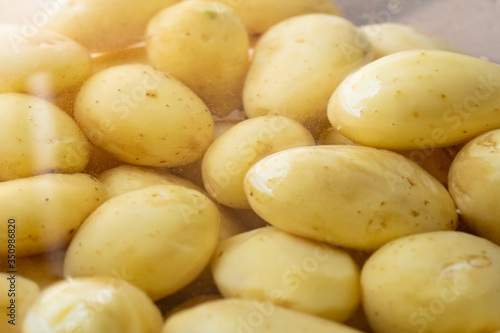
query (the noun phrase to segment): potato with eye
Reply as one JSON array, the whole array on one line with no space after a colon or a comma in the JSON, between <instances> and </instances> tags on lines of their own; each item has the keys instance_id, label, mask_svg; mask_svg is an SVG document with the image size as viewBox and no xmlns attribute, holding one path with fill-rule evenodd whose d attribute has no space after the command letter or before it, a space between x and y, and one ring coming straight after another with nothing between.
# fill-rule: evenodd
<instances>
[{"instance_id":1,"label":"potato with eye","mask_svg":"<svg viewBox=\"0 0 500 333\"><path fill-rule=\"evenodd\" d=\"M376 333L432 333L437 332L444 333L467 332L474 333L493 332L500 329L500 257L500 247L485 239L461 232L441 231L402 237L387 244L375 252L364 265L361 275L361 284L363 293L363 305L370 324Z\"/></svg>"},{"instance_id":2,"label":"potato with eye","mask_svg":"<svg viewBox=\"0 0 500 333\"><path fill-rule=\"evenodd\" d=\"M207 105L211 112L218 116L225 116L242 105L242 92L244 79L249 65L249 42L247 33L243 24L230 8L214 2L192 0L181 2L166 9L157 14L149 23L146 35L148 56L152 65L156 68L171 74L192 89Z\"/></svg>"}]
</instances>

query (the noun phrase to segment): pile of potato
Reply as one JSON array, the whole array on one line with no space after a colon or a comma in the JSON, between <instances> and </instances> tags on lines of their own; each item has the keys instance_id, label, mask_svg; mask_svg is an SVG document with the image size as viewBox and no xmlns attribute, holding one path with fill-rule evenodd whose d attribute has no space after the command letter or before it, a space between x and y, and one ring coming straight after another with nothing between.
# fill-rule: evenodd
<instances>
[{"instance_id":1,"label":"pile of potato","mask_svg":"<svg viewBox=\"0 0 500 333\"><path fill-rule=\"evenodd\" d=\"M48 19L33 31L22 25L0 25L0 299L0 332L49 333L77 332L186 333L327 333L373 332L378 333L500 333L500 183L500 65L464 54L445 41L399 24L387 23L357 27L343 17L333 0L135 0L131 1L55 0L43 10Z\"/></svg>"}]
</instances>

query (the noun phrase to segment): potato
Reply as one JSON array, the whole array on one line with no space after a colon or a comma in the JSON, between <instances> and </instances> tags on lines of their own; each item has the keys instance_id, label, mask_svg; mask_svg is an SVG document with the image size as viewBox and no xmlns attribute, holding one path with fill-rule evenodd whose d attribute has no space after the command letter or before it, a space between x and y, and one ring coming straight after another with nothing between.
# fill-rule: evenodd
<instances>
[{"instance_id":1,"label":"potato","mask_svg":"<svg viewBox=\"0 0 500 333\"><path fill-rule=\"evenodd\" d=\"M0 181L11 180L49 172L70 173L82 172L88 162L90 153L90 144L74 120L60 109L47 101L28 95L17 93L0 94L0 143Z\"/></svg>"},{"instance_id":2,"label":"potato","mask_svg":"<svg viewBox=\"0 0 500 333\"><path fill-rule=\"evenodd\" d=\"M369 259L362 270L361 279L363 294L363 304L371 326L376 333L430 333L436 332L445 333L466 332L474 333L493 332L500 329L500 261L500 247L484 239L466 233L447 231L441 231L409 236L398 239L377 250Z\"/></svg>"},{"instance_id":3,"label":"potato","mask_svg":"<svg viewBox=\"0 0 500 333\"><path fill-rule=\"evenodd\" d=\"M494 130L483 134L475 138L462 148L452 163L449 174L449 190L457 205L461 216L472 230L479 235L500 245L500 208L498 204L500 178L500 130Z\"/></svg>"},{"instance_id":4,"label":"potato","mask_svg":"<svg viewBox=\"0 0 500 333\"><path fill-rule=\"evenodd\" d=\"M283 230L297 235L346 247L363 250L374 250L389 241L406 235L431 231L450 230L457 228L457 215L454 203L444 186L417 165L400 155L392 152L361 146L346 146L338 145L294 148L274 154L256 163L248 172L245 179L245 192L252 208L269 223Z\"/></svg>"},{"instance_id":5,"label":"potato","mask_svg":"<svg viewBox=\"0 0 500 333\"><path fill-rule=\"evenodd\" d=\"M151 64L156 68L171 74L192 89L207 105L214 115L225 116L242 105L242 92L244 79L249 65L249 41L247 33L243 24L230 8L217 3L198 0L182 1L162 11L150 21L147 31L147 51Z\"/></svg>"},{"instance_id":6,"label":"potato","mask_svg":"<svg viewBox=\"0 0 500 333\"><path fill-rule=\"evenodd\" d=\"M213 120L207 107L192 91L167 73L160 72L147 65L131 64L108 68L94 75L82 86L75 103L75 118L89 139L97 146L109 152L122 161L138 165L168 167L178 166L194 162L202 156L213 139Z\"/></svg>"},{"instance_id":7,"label":"potato","mask_svg":"<svg viewBox=\"0 0 500 333\"><path fill-rule=\"evenodd\" d=\"M341 15L340 11L334 0L254 0L250 1L240 0L214 0L217 2L230 6L241 19L244 23L250 35L255 35L262 34L274 25L284 20L295 16L313 13L323 13L335 15Z\"/></svg>"},{"instance_id":8,"label":"potato","mask_svg":"<svg viewBox=\"0 0 500 333\"><path fill-rule=\"evenodd\" d=\"M204 333L208 332L229 333L245 333L249 332L256 333L360 333L360 331L326 319L292 310L273 305L271 302L262 302L238 299L225 299L216 301L207 302L187 310L175 314L168 319L163 327L162 333Z\"/></svg>"},{"instance_id":9,"label":"potato","mask_svg":"<svg viewBox=\"0 0 500 333\"><path fill-rule=\"evenodd\" d=\"M209 147L203 158L202 165L202 174L205 187L209 194L220 203L233 208L250 209L243 187L243 182L245 175L252 165L262 158L275 152L294 147L315 145L314 137L298 122L283 116L264 116L242 121L223 134Z\"/></svg>"},{"instance_id":10,"label":"potato","mask_svg":"<svg viewBox=\"0 0 500 333\"><path fill-rule=\"evenodd\" d=\"M133 0L125 2L117 0L102 1L98 0L85 0L65 1L59 0L50 3L47 11L50 15L45 27L51 30L56 31L73 39L86 47L93 52L100 52L120 49L137 43L144 40L144 35L148 21L160 10L176 3L181 0Z\"/></svg>"},{"instance_id":11,"label":"potato","mask_svg":"<svg viewBox=\"0 0 500 333\"><path fill-rule=\"evenodd\" d=\"M2 226L0 230L0 244L10 244L10 246L0 246L0 255L5 256L14 249L17 256L26 256L44 253L61 248L67 245L80 225L105 199L105 194L102 186L96 179L84 174L46 174L37 176L4 182L0 182L0 219Z\"/></svg>"},{"instance_id":12,"label":"potato","mask_svg":"<svg viewBox=\"0 0 500 333\"><path fill-rule=\"evenodd\" d=\"M14 92L27 93L38 95L55 95L80 84L91 74L91 59L88 50L69 38L54 32L36 29L32 30L26 25L0 25L0 71L0 93Z\"/></svg>"},{"instance_id":13,"label":"potato","mask_svg":"<svg viewBox=\"0 0 500 333\"><path fill-rule=\"evenodd\" d=\"M146 48L144 43L136 46L124 48L125 49L116 50L98 54L92 58L92 70L93 74L111 67L122 65L131 64L141 64L148 65L149 61L147 55Z\"/></svg>"},{"instance_id":14,"label":"potato","mask_svg":"<svg viewBox=\"0 0 500 333\"><path fill-rule=\"evenodd\" d=\"M0 315L2 319L0 322L0 331L3 333L20 333L23 321L25 318L28 310L38 295L40 290L36 283L24 277L15 274L5 273L0 273Z\"/></svg>"},{"instance_id":15,"label":"potato","mask_svg":"<svg viewBox=\"0 0 500 333\"><path fill-rule=\"evenodd\" d=\"M369 44L352 23L337 16L322 14L309 14L288 19L274 26L263 35L256 46L253 61L246 77L243 94L244 108L249 118L271 114L284 115L307 125L311 126L325 118L328 101L336 87L349 73L371 60L372 56Z\"/></svg>"},{"instance_id":16,"label":"potato","mask_svg":"<svg viewBox=\"0 0 500 333\"><path fill-rule=\"evenodd\" d=\"M384 23L380 24L372 24L361 26L360 29L365 34L373 49L375 59L383 57L387 55L403 51L417 49L422 50L429 49L433 49L446 51L459 52L457 48L445 40L433 35L429 34L407 25L395 23Z\"/></svg>"},{"instance_id":17,"label":"potato","mask_svg":"<svg viewBox=\"0 0 500 333\"><path fill-rule=\"evenodd\" d=\"M77 332L82 333L112 332L133 333L157 333L161 329L162 323L161 313L144 292L118 277L99 277L91 278L87 277L61 281L43 291L29 310L23 325L23 333Z\"/></svg>"},{"instance_id":18,"label":"potato","mask_svg":"<svg viewBox=\"0 0 500 333\"><path fill-rule=\"evenodd\" d=\"M208 263L217 243L219 235L219 214L215 205L205 196L199 192L179 185L156 185L128 192L107 201L86 219L70 244L65 258L64 269L65 275L71 277L94 276L112 276L117 272L126 272L126 279L143 290L155 301L173 293L189 283L201 272Z\"/></svg>"},{"instance_id":19,"label":"potato","mask_svg":"<svg viewBox=\"0 0 500 333\"><path fill-rule=\"evenodd\" d=\"M273 227L267 227L247 232L228 239L219 244L214 254L211 266L215 281L220 292L225 298L238 298L253 299L264 302L269 301L277 305L342 322L355 312L360 300L358 267L346 252L333 248L283 232Z\"/></svg>"},{"instance_id":20,"label":"potato","mask_svg":"<svg viewBox=\"0 0 500 333\"><path fill-rule=\"evenodd\" d=\"M365 66L342 82L331 98L328 107L328 116L332 126L350 139L360 144L382 148L406 150L445 147L463 142L500 125L500 66L484 60L456 53L433 50L413 50L398 53L384 57Z\"/></svg>"}]
</instances>

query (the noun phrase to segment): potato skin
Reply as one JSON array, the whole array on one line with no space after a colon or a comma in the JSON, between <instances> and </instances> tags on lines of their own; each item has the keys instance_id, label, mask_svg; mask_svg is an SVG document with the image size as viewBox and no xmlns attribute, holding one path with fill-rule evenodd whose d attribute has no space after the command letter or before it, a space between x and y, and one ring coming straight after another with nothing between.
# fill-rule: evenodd
<instances>
[{"instance_id":1,"label":"potato skin","mask_svg":"<svg viewBox=\"0 0 500 333\"><path fill-rule=\"evenodd\" d=\"M500 208L497 201L500 196L500 130L493 130L477 137L467 143L460 151L453 161L449 173L449 190L457 205L461 216L472 230L479 235L500 245Z\"/></svg>"},{"instance_id":2,"label":"potato skin","mask_svg":"<svg viewBox=\"0 0 500 333\"><path fill-rule=\"evenodd\" d=\"M328 107L328 117L333 127L350 139L361 144L380 148L406 150L443 147L449 146L464 142L484 132L500 126L500 65L478 58L451 52L436 50L411 50L390 55L377 60L365 66L342 82L331 97Z\"/></svg>"},{"instance_id":3,"label":"potato skin","mask_svg":"<svg viewBox=\"0 0 500 333\"><path fill-rule=\"evenodd\" d=\"M101 184L89 175L83 174L44 174L0 183L0 219L2 226L0 230L0 241L3 245L8 243L9 237L7 225L11 219L15 225L15 237L16 255L25 256L39 254L60 248L67 245L81 224L105 199L105 192ZM0 255L7 255L7 246L1 246Z\"/></svg>"},{"instance_id":4,"label":"potato skin","mask_svg":"<svg viewBox=\"0 0 500 333\"><path fill-rule=\"evenodd\" d=\"M95 276L113 276L116 272L127 271L127 280L143 290L154 300L158 300L177 291L196 278L208 263L219 238L219 213L212 201L199 192L182 186L174 185L155 185L128 192L110 199L86 219L68 247L64 265L65 275L72 277Z\"/></svg>"},{"instance_id":5,"label":"potato skin","mask_svg":"<svg viewBox=\"0 0 500 333\"><path fill-rule=\"evenodd\" d=\"M221 117L242 106L242 97L243 83L249 64L249 41L247 33L243 24L230 8L213 2L193 0L181 2L160 12L150 21L147 31L147 53L152 65L156 68L171 74L189 87L205 102L212 113Z\"/></svg>"},{"instance_id":6,"label":"potato skin","mask_svg":"<svg viewBox=\"0 0 500 333\"><path fill-rule=\"evenodd\" d=\"M73 119L63 111L54 105L44 100L29 95L17 93L0 94L0 136L0 181L11 180L50 172L69 173L75 173L82 172L88 163L90 154L90 144L84 134Z\"/></svg>"},{"instance_id":7,"label":"potato skin","mask_svg":"<svg viewBox=\"0 0 500 333\"><path fill-rule=\"evenodd\" d=\"M363 293L363 307L375 333L429 333L437 332L444 333L467 332L475 333L492 332L500 329L500 319L498 315L500 308L500 247L485 239L465 233L452 231L440 231L408 236L392 241L375 252L368 260L362 269L361 282Z\"/></svg>"},{"instance_id":8,"label":"potato skin","mask_svg":"<svg viewBox=\"0 0 500 333\"><path fill-rule=\"evenodd\" d=\"M271 155L256 163L248 172L245 179L245 192L252 208L269 223L281 229L297 235L346 247L364 250L373 250L396 238L410 234L441 230L454 230L457 226L457 215L454 202L445 187L417 165L400 155L392 152L368 147L336 145L294 148Z\"/></svg>"},{"instance_id":9,"label":"potato skin","mask_svg":"<svg viewBox=\"0 0 500 333\"><path fill-rule=\"evenodd\" d=\"M130 64L108 68L96 74L86 81L77 96L75 104L75 118L91 142L123 161L132 164L147 166L170 167L184 165L195 161L201 157L213 139L214 123L210 112L204 103L188 88L169 74L158 71L149 66L140 64Z\"/></svg>"},{"instance_id":10,"label":"potato skin","mask_svg":"<svg viewBox=\"0 0 500 333\"><path fill-rule=\"evenodd\" d=\"M246 77L243 94L244 110L250 118L269 114L286 116L311 127L325 118L328 101L335 89L348 74L371 60L372 56L370 45L353 24L341 17L324 14L309 14L290 18L274 26L264 34L256 45L252 63Z\"/></svg>"},{"instance_id":11,"label":"potato skin","mask_svg":"<svg viewBox=\"0 0 500 333\"><path fill-rule=\"evenodd\" d=\"M16 25L0 25L0 63L5 64L0 67L0 93L16 92L23 93L28 93L41 96L56 95L68 89L79 86L91 73L91 60L89 51L78 43L56 32L41 30L32 35L23 32L26 26Z\"/></svg>"}]
</instances>

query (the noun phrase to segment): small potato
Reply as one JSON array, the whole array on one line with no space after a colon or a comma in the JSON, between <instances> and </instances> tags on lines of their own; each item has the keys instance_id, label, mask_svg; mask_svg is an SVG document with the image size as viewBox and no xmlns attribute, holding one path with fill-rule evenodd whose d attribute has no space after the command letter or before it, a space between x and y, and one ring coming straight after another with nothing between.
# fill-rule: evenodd
<instances>
[{"instance_id":1,"label":"small potato","mask_svg":"<svg viewBox=\"0 0 500 333\"><path fill-rule=\"evenodd\" d=\"M455 52L458 52L458 49L448 42L436 36L424 32L409 26L403 24L393 23L383 23L381 24L372 24L361 26L359 30L365 34L373 49L375 59L383 57L387 55L403 51L417 49L422 50L427 49L431 49Z\"/></svg>"},{"instance_id":2,"label":"small potato","mask_svg":"<svg viewBox=\"0 0 500 333\"><path fill-rule=\"evenodd\" d=\"M304 146L311 146L315 144L314 139L304 126L294 120L281 116L264 116L242 121L223 134L210 146L204 156L202 164L202 172L204 185L209 194L220 203L233 208L244 209L250 209L243 187L243 182L245 175L252 165L266 156L276 152L290 148Z\"/></svg>"},{"instance_id":3,"label":"small potato","mask_svg":"<svg viewBox=\"0 0 500 333\"><path fill-rule=\"evenodd\" d=\"M201 157L213 139L213 120L209 111L204 103L188 88L168 74L155 70L150 66L138 64L132 64L108 68L94 75L83 84L75 103L75 118L89 139L97 146L109 152L120 160L131 164L162 167L170 167L184 165L195 161Z\"/></svg>"},{"instance_id":4,"label":"small potato","mask_svg":"<svg viewBox=\"0 0 500 333\"><path fill-rule=\"evenodd\" d=\"M242 94L244 79L249 66L249 41L247 33L243 24L230 8L217 3L198 0L182 1L158 13L150 22L147 31L147 52L152 65L156 68L171 74L192 89L207 105L211 112L218 116L225 116L242 105Z\"/></svg>"},{"instance_id":5,"label":"small potato","mask_svg":"<svg viewBox=\"0 0 500 333\"><path fill-rule=\"evenodd\" d=\"M239 16L245 25L250 35L258 35L263 33L276 24L286 19L296 16L312 13L322 13L336 15L341 15L340 11L334 0L254 0L250 1L240 0L215 0L215 1L229 6L234 10L235 14Z\"/></svg>"},{"instance_id":6,"label":"small potato","mask_svg":"<svg viewBox=\"0 0 500 333\"><path fill-rule=\"evenodd\" d=\"M243 96L244 108L249 118L270 114L286 116L312 127L325 118L328 101L335 89L350 72L365 64L372 59L370 45L351 22L337 16L322 14L309 14L288 19L274 26L263 35L255 48L255 53L245 81Z\"/></svg>"},{"instance_id":7,"label":"small potato","mask_svg":"<svg viewBox=\"0 0 500 333\"><path fill-rule=\"evenodd\" d=\"M371 326L376 333L450 333L463 332L474 333L493 332L500 329L500 257L500 247L485 239L461 232L442 231L409 236L392 241L375 252L368 260L362 269L361 282L363 293L363 305Z\"/></svg>"},{"instance_id":8,"label":"small potato","mask_svg":"<svg viewBox=\"0 0 500 333\"><path fill-rule=\"evenodd\" d=\"M346 247L362 250L373 250L392 240L406 235L431 231L452 230L457 227L457 214L453 200L443 185L413 162L396 153L363 146L346 146L338 145L294 148L274 154L256 163L248 172L245 179L245 192L252 208L269 223L283 230L297 235Z\"/></svg>"},{"instance_id":9,"label":"small potato","mask_svg":"<svg viewBox=\"0 0 500 333\"><path fill-rule=\"evenodd\" d=\"M179 185L157 185L134 190L108 200L86 219L70 244L65 258L64 269L65 275L70 277L93 276L112 276L117 272L125 271L127 275L125 279L142 289L154 300L158 300L177 291L192 281L207 265L219 239L219 214L215 205L205 196L199 192Z\"/></svg>"},{"instance_id":10,"label":"small potato","mask_svg":"<svg viewBox=\"0 0 500 333\"><path fill-rule=\"evenodd\" d=\"M330 100L328 107L328 117L333 127L351 140L364 145L382 148L405 150L444 147L461 143L500 125L500 66L488 61L456 53L436 50L414 50L401 52L384 57L365 66L344 80L335 91Z\"/></svg>"},{"instance_id":11,"label":"small potato","mask_svg":"<svg viewBox=\"0 0 500 333\"><path fill-rule=\"evenodd\" d=\"M0 181L10 180L32 176L39 174L52 172L67 173L75 173L83 171L88 162L90 153L90 144L74 120L59 108L44 100L28 95L17 93L0 94L0 143Z\"/></svg>"},{"instance_id":12,"label":"small potato","mask_svg":"<svg viewBox=\"0 0 500 333\"><path fill-rule=\"evenodd\" d=\"M38 285L29 279L16 274L4 273L0 273L0 332L5 333L21 333L22 324L28 310L37 297L40 291Z\"/></svg>"},{"instance_id":13,"label":"small potato","mask_svg":"<svg viewBox=\"0 0 500 333\"><path fill-rule=\"evenodd\" d=\"M160 311L144 292L118 277L97 277L93 278L80 278L61 281L43 291L28 311L23 326L22 333L42 333L65 332L94 333L103 332L140 333L158 333L162 325L162 317Z\"/></svg>"},{"instance_id":14,"label":"small potato","mask_svg":"<svg viewBox=\"0 0 500 333\"><path fill-rule=\"evenodd\" d=\"M341 322L349 318L359 305L360 297L358 268L351 257L343 251L289 234L272 227L266 227L241 234L219 243L213 257L211 266L215 281L220 292L225 298L235 298L254 299L260 301L270 301L277 305Z\"/></svg>"},{"instance_id":15,"label":"small potato","mask_svg":"<svg viewBox=\"0 0 500 333\"><path fill-rule=\"evenodd\" d=\"M50 3L47 10L50 14L50 18L44 27L65 35L83 45L93 52L101 52L119 49L135 44L144 40L144 35L148 21L159 11L180 1L181 0L129 0L125 2L118 0L84 0L66 1L58 0Z\"/></svg>"},{"instance_id":16,"label":"small potato","mask_svg":"<svg viewBox=\"0 0 500 333\"><path fill-rule=\"evenodd\" d=\"M452 163L449 174L449 190L456 203L460 213L467 224L475 233L500 245L500 206L497 201L500 196L500 130L493 130L475 138L462 148Z\"/></svg>"},{"instance_id":17,"label":"small potato","mask_svg":"<svg viewBox=\"0 0 500 333\"><path fill-rule=\"evenodd\" d=\"M315 316L284 308L277 306L270 302L262 302L239 299L225 299L207 302L189 309L179 312L168 318L161 332L166 333L204 333L208 332L227 333L242 333L246 332L259 333L362 333L357 330L338 323Z\"/></svg>"},{"instance_id":18,"label":"small potato","mask_svg":"<svg viewBox=\"0 0 500 333\"><path fill-rule=\"evenodd\" d=\"M0 93L15 92L28 93L36 95L54 95L79 85L91 74L91 59L88 50L69 38L54 32L44 30L28 31L27 25L0 25L0 74Z\"/></svg>"},{"instance_id":19,"label":"small potato","mask_svg":"<svg viewBox=\"0 0 500 333\"><path fill-rule=\"evenodd\" d=\"M105 201L105 192L100 182L85 174L47 174L10 181L0 182L0 244L12 244L17 256L26 256L40 254L61 248L67 245L80 225L99 205ZM0 255L5 256L12 247L0 246Z\"/></svg>"}]
</instances>

